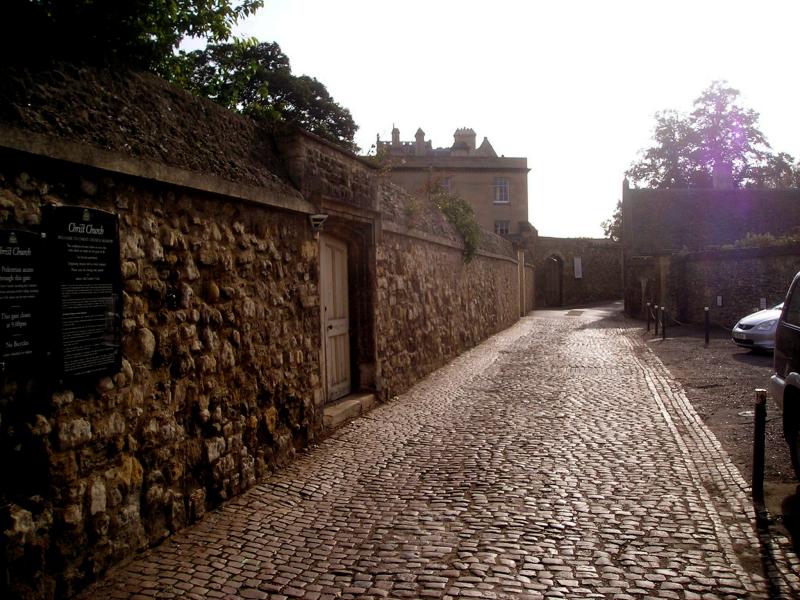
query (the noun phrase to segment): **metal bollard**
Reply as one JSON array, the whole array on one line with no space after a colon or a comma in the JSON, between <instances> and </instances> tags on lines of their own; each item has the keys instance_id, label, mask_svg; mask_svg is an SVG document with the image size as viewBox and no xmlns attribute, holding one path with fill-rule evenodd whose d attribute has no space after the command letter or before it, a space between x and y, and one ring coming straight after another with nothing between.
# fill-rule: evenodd
<instances>
[{"instance_id":1,"label":"metal bollard","mask_svg":"<svg viewBox=\"0 0 800 600\"><path fill-rule=\"evenodd\" d=\"M753 448L752 487L752 498L755 503L763 504L764 497L763 486L765 462L765 434L766 412L766 389L755 389L756 399L754 415L754 439Z\"/></svg>"},{"instance_id":2,"label":"metal bollard","mask_svg":"<svg viewBox=\"0 0 800 600\"><path fill-rule=\"evenodd\" d=\"M709 307L705 306L704 309L705 334L705 344L706 348L709 344L710 330L710 324Z\"/></svg>"},{"instance_id":3,"label":"metal bollard","mask_svg":"<svg viewBox=\"0 0 800 600\"><path fill-rule=\"evenodd\" d=\"M662 322L661 326L662 330L662 340L666 340L666 330L667 326L666 319L667 315L666 308L667 307L663 306L661 308L661 318Z\"/></svg>"},{"instance_id":4,"label":"metal bollard","mask_svg":"<svg viewBox=\"0 0 800 600\"><path fill-rule=\"evenodd\" d=\"M658 307L659 306L655 305L653 306L654 312L654 335L658 337L659 331L659 314Z\"/></svg>"},{"instance_id":5,"label":"metal bollard","mask_svg":"<svg viewBox=\"0 0 800 600\"><path fill-rule=\"evenodd\" d=\"M646 302L646 308L647 326L646 331L648 332L650 331L651 323L651 306L650 302Z\"/></svg>"}]
</instances>

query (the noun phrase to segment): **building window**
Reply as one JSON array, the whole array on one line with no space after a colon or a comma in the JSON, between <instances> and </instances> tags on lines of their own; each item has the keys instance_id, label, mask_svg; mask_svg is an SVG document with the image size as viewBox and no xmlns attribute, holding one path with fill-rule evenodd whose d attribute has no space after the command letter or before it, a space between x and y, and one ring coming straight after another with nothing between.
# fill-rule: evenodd
<instances>
[{"instance_id":1,"label":"building window","mask_svg":"<svg viewBox=\"0 0 800 600\"><path fill-rule=\"evenodd\" d=\"M438 181L438 187L440 191L447 194L451 193L451 177L441 177Z\"/></svg>"},{"instance_id":2,"label":"building window","mask_svg":"<svg viewBox=\"0 0 800 600\"><path fill-rule=\"evenodd\" d=\"M510 221L506 220L496 220L494 225L495 233L499 235L509 235L509 229Z\"/></svg>"},{"instance_id":3,"label":"building window","mask_svg":"<svg viewBox=\"0 0 800 600\"><path fill-rule=\"evenodd\" d=\"M509 191L508 180L505 178L495 178L493 187L494 189L494 203L509 203Z\"/></svg>"}]
</instances>

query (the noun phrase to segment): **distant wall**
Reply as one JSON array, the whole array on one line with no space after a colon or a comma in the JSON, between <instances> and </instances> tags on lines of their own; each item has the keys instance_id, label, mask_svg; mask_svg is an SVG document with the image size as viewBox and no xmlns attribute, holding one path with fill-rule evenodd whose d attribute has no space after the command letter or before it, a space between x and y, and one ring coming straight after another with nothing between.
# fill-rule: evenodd
<instances>
[{"instance_id":1,"label":"distant wall","mask_svg":"<svg viewBox=\"0 0 800 600\"><path fill-rule=\"evenodd\" d=\"M557 238L540 236L535 242L534 250L536 269L536 305L541 308L560 305L567 306L609 300L616 300L622 297L622 260L621 247L619 243L606 239L574 238ZM561 287L560 304L554 299L558 296L552 291L555 283L552 278L552 256L560 262L561 274L560 283ZM580 258L582 270L581 277L576 279L575 266L575 258Z\"/></svg>"},{"instance_id":2,"label":"distant wall","mask_svg":"<svg viewBox=\"0 0 800 600\"><path fill-rule=\"evenodd\" d=\"M625 307L628 314L644 317L646 302L666 306L680 321L703 322L703 306L709 306L713 322L730 327L740 318L759 306L763 297L769 306L781 301L793 276L800 268L800 246L788 245L754 248L734 248L735 243L750 234L770 235L776 238L800 232L800 190L656 190L623 188L623 244L625 256ZM717 306L717 296L722 296L722 306Z\"/></svg>"},{"instance_id":3,"label":"distant wall","mask_svg":"<svg viewBox=\"0 0 800 600\"><path fill-rule=\"evenodd\" d=\"M800 190L751 190L747 189L729 190L679 190L623 189L623 244L628 255L651 255L684 250L695 251L737 242L748 234L771 234L777 237L795 231L800 224Z\"/></svg>"},{"instance_id":4,"label":"distant wall","mask_svg":"<svg viewBox=\"0 0 800 600\"><path fill-rule=\"evenodd\" d=\"M800 246L707 251L670 257L664 256L653 259L637 259L629 265L629 285L626 289L626 301L633 316L644 316L643 304L666 305L671 314L681 322L701 323L704 319L704 307L709 306L711 322L730 328L742 317L759 308L763 300L768 307L782 301L794 276L800 269ZM718 306L717 297L722 299L722 305Z\"/></svg>"}]
</instances>

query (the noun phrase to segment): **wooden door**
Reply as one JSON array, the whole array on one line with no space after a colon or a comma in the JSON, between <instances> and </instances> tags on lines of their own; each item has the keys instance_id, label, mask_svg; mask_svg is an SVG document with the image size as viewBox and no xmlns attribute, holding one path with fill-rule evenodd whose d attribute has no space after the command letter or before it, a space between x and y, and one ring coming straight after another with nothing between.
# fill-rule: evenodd
<instances>
[{"instance_id":1,"label":"wooden door","mask_svg":"<svg viewBox=\"0 0 800 600\"><path fill-rule=\"evenodd\" d=\"M351 388L350 365L349 322L347 267L347 246L343 243L324 235L321 238L321 285L324 364L328 402L349 394Z\"/></svg>"},{"instance_id":2,"label":"wooden door","mask_svg":"<svg viewBox=\"0 0 800 600\"><path fill-rule=\"evenodd\" d=\"M554 255L547 258L544 265L544 287L545 305L548 307L558 307L563 304L562 289L563 263L559 257Z\"/></svg>"}]
</instances>

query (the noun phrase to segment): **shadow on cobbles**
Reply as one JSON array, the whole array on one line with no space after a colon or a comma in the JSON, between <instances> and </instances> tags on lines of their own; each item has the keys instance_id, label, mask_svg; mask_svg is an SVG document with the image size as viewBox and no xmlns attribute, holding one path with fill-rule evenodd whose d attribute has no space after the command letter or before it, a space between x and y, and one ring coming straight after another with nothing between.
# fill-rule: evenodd
<instances>
[{"instance_id":1,"label":"shadow on cobbles","mask_svg":"<svg viewBox=\"0 0 800 600\"><path fill-rule=\"evenodd\" d=\"M743 352L739 351L731 354L732 360L745 364L767 367L771 366L773 358L771 353L751 351L747 352Z\"/></svg>"},{"instance_id":2,"label":"shadow on cobbles","mask_svg":"<svg viewBox=\"0 0 800 600\"><path fill-rule=\"evenodd\" d=\"M774 527L774 521L770 519L763 506L756 506L756 529L760 547L761 567L762 575L766 579L768 596L769 600L781 600L787 597L784 579L778 566L778 562L784 560L784 553L777 540L777 532ZM792 548L796 553L799 549L800 535L800 486L795 494L787 497L784 501L782 507L784 528L789 532L792 543Z\"/></svg>"},{"instance_id":3,"label":"shadow on cobbles","mask_svg":"<svg viewBox=\"0 0 800 600\"><path fill-rule=\"evenodd\" d=\"M783 524L790 535L792 540L792 546L795 552L800 553L800 484L796 489L794 494L786 497L781 504L783 520Z\"/></svg>"}]
</instances>

